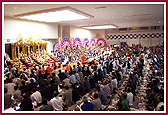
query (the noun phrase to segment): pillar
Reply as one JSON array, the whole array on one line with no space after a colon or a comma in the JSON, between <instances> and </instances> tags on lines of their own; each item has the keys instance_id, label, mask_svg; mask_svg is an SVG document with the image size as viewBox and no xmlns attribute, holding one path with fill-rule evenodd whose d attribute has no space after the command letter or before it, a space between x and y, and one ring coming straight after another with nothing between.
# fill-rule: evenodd
<instances>
[{"instance_id":1,"label":"pillar","mask_svg":"<svg viewBox=\"0 0 168 115\"><path fill-rule=\"evenodd\" d=\"M14 45L14 58L16 58L16 45Z\"/></svg>"},{"instance_id":2,"label":"pillar","mask_svg":"<svg viewBox=\"0 0 168 115\"><path fill-rule=\"evenodd\" d=\"M62 37L62 26L60 25L58 25L58 38Z\"/></svg>"},{"instance_id":3,"label":"pillar","mask_svg":"<svg viewBox=\"0 0 168 115\"><path fill-rule=\"evenodd\" d=\"M40 54L40 49L38 44L38 54Z\"/></svg>"},{"instance_id":4,"label":"pillar","mask_svg":"<svg viewBox=\"0 0 168 115\"><path fill-rule=\"evenodd\" d=\"M31 47L33 48L33 52L35 52L34 49L34 45Z\"/></svg>"},{"instance_id":5,"label":"pillar","mask_svg":"<svg viewBox=\"0 0 168 115\"><path fill-rule=\"evenodd\" d=\"M47 53L47 45L45 45L46 47L46 55Z\"/></svg>"},{"instance_id":6,"label":"pillar","mask_svg":"<svg viewBox=\"0 0 168 115\"><path fill-rule=\"evenodd\" d=\"M44 54L44 45L42 43L42 54Z\"/></svg>"},{"instance_id":7,"label":"pillar","mask_svg":"<svg viewBox=\"0 0 168 115\"><path fill-rule=\"evenodd\" d=\"M34 46L35 50L34 50L36 54L37 50L37 48L36 50L37 46L37 45Z\"/></svg>"},{"instance_id":8,"label":"pillar","mask_svg":"<svg viewBox=\"0 0 168 115\"><path fill-rule=\"evenodd\" d=\"M28 56L30 56L30 46L28 44Z\"/></svg>"},{"instance_id":9,"label":"pillar","mask_svg":"<svg viewBox=\"0 0 168 115\"><path fill-rule=\"evenodd\" d=\"M65 26L59 27L59 31L60 31L62 30L61 34L60 32L59 32L60 34L59 35L60 37L62 32L62 36L63 38L66 37L70 38L70 26L68 25L69 26Z\"/></svg>"},{"instance_id":10,"label":"pillar","mask_svg":"<svg viewBox=\"0 0 168 115\"><path fill-rule=\"evenodd\" d=\"M20 59L19 53L20 55L19 48L21 47L17 46L18 50L18 58Z\"/></svg>"},{"instance_id":11,"label":"pillar","mask_svg":"<svg viewBox=\"0 0 168 115\"><path fill-rule=\"evenodd\" d=\"M25 46L23 44L22 49L22 53L25 54Z\"/></svg>"},{"instance_id":12,"label":"pillar","mask_svg":"<svg viewBox=\"0 0 168 115\"><path fill-rule=\"evenodd\" d=\"M42 44L41 46L41 54L42 52Z\"/></svg>"}]
</instances>

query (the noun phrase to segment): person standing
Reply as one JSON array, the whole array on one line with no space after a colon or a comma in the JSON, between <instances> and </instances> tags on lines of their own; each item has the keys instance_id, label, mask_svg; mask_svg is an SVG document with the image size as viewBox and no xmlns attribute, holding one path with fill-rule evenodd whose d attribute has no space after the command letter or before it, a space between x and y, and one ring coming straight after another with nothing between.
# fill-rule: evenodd
<instances>
[{"instance_id":1,"label":"person standing","mask_svg":"<svg viewBox=\"0 0 168 115\"><path fill-rule=\"evenodd\" d=\"M82 74L81 69L78 69L78 73L80 77L80 80L83 81L84 80L83 73Z\"/></svg>"},{"instance_id":2,"label":"person standing","mask_svg":"<svg viewBox=\"0 0 168 115\"><path fill-rule=\"evenodd\" d=\"M71 84L75 84L76 83L76 79L74 73L73 75L71 71L69 74L70 75L69 80L69 81Z\"/></svg>"},{"instance_id":3,"label":"person standing","mask_svg":"<svg viewBox=\"0 0 168 115\"><path fill-rule=\"evenodd\" d=\"M133 95L131 91L131 90L130 86L127 90L128 94L127 92L127 97L129 102L129 106L132 106L133 104Z\"/></svg>"},{"instance_id":4,"label":"person standing","mask_svg":"<svg viewBox=\"0 0 168 115\"><path fill-rule=\"evenodd\" d=\"M72 91L69 87L69 86L64 87L66 88L66 90L63 94L63 101L65 104L65 106L71 106L72 104Z\"/></svg>"},{"instance_id":5,"label":"person standing","mask_svg":"<svg viewBox=\"0 0 168 115\"><path fill-rule=\"evenodd\" d=\"M83 54L82 53L81 60L81 64L83 64L85 62L86 56Z\"/></svg>"},{"instance_id":6,"label":"person standing","mask_svg":"<svg viewBox=\"0 0 168 115\"><path fill-rule=\"evenodd\" d=\"M45 69L49 71L47 72L50 73L50 75L53 70L53 68L49 66L51 65L49 64L48 63L48 67Z\"/></svg>"},{"instance_id":7,"label":"person standing","mask_svg":"<svg viewBox=\"0 0 168 115\"><path fill-rule=\"evenodd\" d=\"M91 91L91 88L90 83L87 77L84 77L84 83L83 81L85 88L85 94Z\"/></svg>"},{"instance_id":8,"label":"person standing","mask_svg":"<svg viewBox=\"0 0 168 115\"><path fill-rule=\"evenodd\" d=\"M74 102L78 102L76 101L80 100L80 94L78 84L74 84L76 85L72 85L73 90L72 91L72 101Z\"/></svg>"},{"instance_id":9,"label":"person standing","mask_svg":"<svg viewBox=\"0 0 168 115\"><path fill-rule=\"evenodd\" d=\"M74 75L77 81L79 82L80 81L80 77L78 73L79 72L74 71L75 74Z\"/></svg>"},{"instance_id":10,"label":"person standing","mask_svg":"<svg viewBox=\"0 0 168 115\"><path fill-rule=\"evenodd\" d=\"M69 73L71 66L68 61L66 64L66 69Z\"/></svg>"}]
</instances>

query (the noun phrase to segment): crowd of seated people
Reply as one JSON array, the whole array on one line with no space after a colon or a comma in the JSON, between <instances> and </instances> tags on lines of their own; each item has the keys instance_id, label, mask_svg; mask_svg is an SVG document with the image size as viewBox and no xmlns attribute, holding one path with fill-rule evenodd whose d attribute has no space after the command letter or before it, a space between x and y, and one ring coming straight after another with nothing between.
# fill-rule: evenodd
<instances>
[{"instance_id":1,"label":"crowd of seated people","mask_svg":"<svg viewBox=\"0 0 168 115\"><path fill-rule=\"evenodd\" d=\"M58 63L56 62L47 66L42 65L37 65L25 68L19 72L15 67L9 67L10 65L5 64L5 71L8 71L9 74L5 74L4 79L4 110L23 111L129 111L133 110L156 111L164 111L164 46L162 45L148 47L144 47L140 45L133 45L131 46L124 46L120 48L116 48L112 46L103 47L103 50L98 47L94 47L94 51L92 48L82 53L86 58L82 64L80 59L79 52L76 52L79 57L75 59L70 60L65 63L60 62ZM72 50L73 54L75 52ZM75 64L73 60L75 60ZM75 105L75 107L71 106Z\"/></svg>"}]
</instances>

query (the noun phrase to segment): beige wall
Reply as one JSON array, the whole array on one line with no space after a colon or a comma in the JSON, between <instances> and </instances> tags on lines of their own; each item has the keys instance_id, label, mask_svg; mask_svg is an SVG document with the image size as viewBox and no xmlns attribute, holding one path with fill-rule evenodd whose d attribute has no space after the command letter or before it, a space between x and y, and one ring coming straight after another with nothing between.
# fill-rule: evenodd
<instances>
[{"instance_id":1,"label":"beige wall","mask_svg":"<svg viewBox=\"0 0 168 115\"><path fill-rule=\"evenodd\" d=\"M20 33L25 39L30 33L33 37L37 38L39 34L42 38L46 39L49 38L58 38L58 26L55 24L51 24L36 22L22 20L16 19L9 17L5 17L4 20L4 38L2 39L16 39L16 38L19 34Z\"/></svg>"},{"instance_id":2,"label":"beige wall","mask_svg":"<svg viewBox=\"0 0 168 115\"><path fill-rule=\"evenodd\" d=\"M72 26L70 26L70 37L72 38L76 38L77 37L82 39L87 38L91 38L92 36L90 31L85 29L80 28Z\"/></svg>"},{"instance_id":3,"label":"beige wall","mask_svg":"<svg viewBox=\"0 0 168 115\"><path fill-rule=\"evenodd\" d=\"M105 36L105 31L103 30L89 30L85 29L72 26L70 26L70 37L72 38L76 38L77 37L82 39L87 38L89 39L94 38L104 38Z\"/></svg>"},{"instance_id":4,"label":"beige wall","mask_svg":"<svg viewBox=\"0 0 168 115\"><path fill-rule=\"evenodd\" d=\"M137 44L141 43L141 45L146 46L153 46L158 45L163 43L164 38L160 37L158 38L149 38L141 39L143 38L139 39L140 38L134 39L129 39L131 38L125 39L114 39L110 40L112 39L107 40L107 44L109 45L118 44L120 45L120 42L125 42L129 45L131 46L133 44ZM116 36L120 35L133 34L143 34L158 33L164 33L163 30L155 31L157 30L142 31L128 32L130 31L123 32L119 32L116 30L107 30L105 31L106 35L105 35L107 38L107 35L118 35Z\"/></svg>"},{"instance_id":5,"label":"beige wall","mask_svg":"<svg viewBox=\"0 0 168 115\"><path fill-rule=\"evenodd\" d=\"M105 38L105 30L90 30L90 31L92 34L92 38Z\"/></svg>"},{"instance_id":6,"label":"beige wall","mask_svg":"<svg viewBox=\"0 0 168 115\"><path fill-rule=\"evenodd\" d=\"M149 46L149 39L147 38L145 39L141 39L140 42L143 46Z\"/></svg>"},{"instance_id":7,"label":"beige wall","mask_svg":"<svg viewBox=\"0 0 168 115\"><path fill-rule=\"evenodd\" d=\"M118 41L119 40L107 40L107 45L119 44Z\"/></svg>"}]
</instances>

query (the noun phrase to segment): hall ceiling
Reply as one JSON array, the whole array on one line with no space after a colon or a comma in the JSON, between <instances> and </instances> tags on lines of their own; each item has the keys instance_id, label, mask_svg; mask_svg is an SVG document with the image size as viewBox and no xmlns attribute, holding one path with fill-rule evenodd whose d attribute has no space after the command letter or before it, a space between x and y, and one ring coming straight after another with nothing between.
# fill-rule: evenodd
<instances>
[{"instance_id":1,"label":"hall ceiling","mask_svg":"<svg viewBox=\"0 0 168 115\"><path fill-rule=\"evenodd\" d=\"M46 4L48 3L42 4L15 4L5 4L4 7L4 15L7 16L13 17L15 15L31 12L43 10L62 7L69 6L76 9L94 16L95 17L91 19L79 20L71 21L57 22L58 25L71 25L79 27L84 26L94 25L109 24L113 24L117 26L118 28L133 27L155 26L164 25L164 5L162 4L145 4L145 1L144 4L125 4L121 2L121 4L115 4L111 2L110 4L102 4L98 3L88 4L71 4L73 3L69 4L68 3L64 4L58 4L52 3Z\"/></svg>"}]
</instances>

